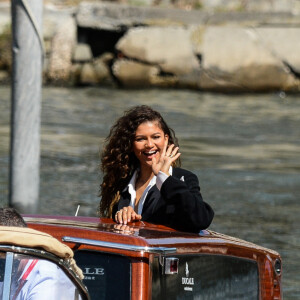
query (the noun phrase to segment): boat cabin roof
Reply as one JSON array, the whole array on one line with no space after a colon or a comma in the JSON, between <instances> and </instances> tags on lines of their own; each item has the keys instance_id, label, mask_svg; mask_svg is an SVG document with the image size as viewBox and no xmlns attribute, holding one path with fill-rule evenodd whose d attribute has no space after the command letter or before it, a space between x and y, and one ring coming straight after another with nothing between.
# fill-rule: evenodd
<instances>
[{"instance_id":1,"label":"boat cabin roof","mask_svg":"<svg viewBox=\"0 0 300 300\"><path fill-rule=\"evenodd\" d=\"M213 246L217 254L228 254L234 247L253 254L253 251L267 253L273 256L280 256L277 252L257 245L237 238L218 233L208 230L204 230L197 234L177 231L171 228L165 226L152 224L145 222L132 222L127 225L116 224L112 219L103 218L85 217L59 216L31 215L25 215L24 218L30 227L38 229L42 231L48 232L58 238L62 238L65 236L72 236L77 238L97 240L105 241L115 243L145 247L176 247L177 252L202 252L201 249L206 249Z\"/></svg>"}]
</instances>

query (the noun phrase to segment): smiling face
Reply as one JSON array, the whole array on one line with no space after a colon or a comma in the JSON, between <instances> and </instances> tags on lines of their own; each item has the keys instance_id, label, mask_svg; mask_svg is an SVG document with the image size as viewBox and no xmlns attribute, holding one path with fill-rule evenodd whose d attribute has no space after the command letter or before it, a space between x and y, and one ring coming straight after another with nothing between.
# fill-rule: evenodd
<instances>
[{"instance_id":1,"label":"smiling face","mask_svg":"<svg viewBox=\"0 0 300 300\"><path fill-rule=\"evenodd\" d=\"M166 143L168 143L168 135L166 135L160 127L158 121L148 121L139 125L137 129L135 134L135 138L133 144L133 151L138 160L140 161L141 167L152 167L152 160L154 156L158 161Z\"/></svg>"}]
</instances>

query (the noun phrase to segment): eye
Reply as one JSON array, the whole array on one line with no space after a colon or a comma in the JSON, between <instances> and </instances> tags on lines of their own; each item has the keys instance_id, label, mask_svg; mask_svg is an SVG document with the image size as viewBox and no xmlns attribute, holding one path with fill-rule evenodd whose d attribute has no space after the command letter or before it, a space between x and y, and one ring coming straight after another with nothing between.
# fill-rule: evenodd
<instances>
[{"instance_id":1,"label":"eye","mask_svg":"<svg viewBox=\"0 0 300 300\"><path fill-rule=\"evenodd\" d=\"M155 134L154 139L159 139L160 137L160 135L156 135Z\"/></svg>"},{"instance_id":2,"label":"eye","mask_svg":"<svg viewBox=\"0 0 300 300\"><path fill-rule=\"evenodd\" d=\"M143 137L139 137L134 140L138 142L145 140L144 139Z\"/></svg>"}]
</instances>

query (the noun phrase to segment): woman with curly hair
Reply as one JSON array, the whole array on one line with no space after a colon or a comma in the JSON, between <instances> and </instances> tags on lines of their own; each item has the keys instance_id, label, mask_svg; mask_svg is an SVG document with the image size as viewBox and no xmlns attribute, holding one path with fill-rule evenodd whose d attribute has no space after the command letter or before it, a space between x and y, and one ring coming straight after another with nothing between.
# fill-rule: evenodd
<instances>
[{"instance_id":1,"label":"woman with curly hair","mask_svg":"<svg viewBox=\"0 0 300 300\"><path fill-rule=\"evenodd\" d=\"M211 207L203 201L197 176L189 171L180 168L180 155L178 142L174 132L166 123L159 112L146 105L142 105L133 108L125 112L112 127L106 141L102 157L102 169L104 176L101 188L100 215L113 218L117 223L125 224L129 222L143 220L151 223L165 225L178 230L193 232L197 232L208 227L213 219L214 213Z\"/></svg>"}]
</instances>

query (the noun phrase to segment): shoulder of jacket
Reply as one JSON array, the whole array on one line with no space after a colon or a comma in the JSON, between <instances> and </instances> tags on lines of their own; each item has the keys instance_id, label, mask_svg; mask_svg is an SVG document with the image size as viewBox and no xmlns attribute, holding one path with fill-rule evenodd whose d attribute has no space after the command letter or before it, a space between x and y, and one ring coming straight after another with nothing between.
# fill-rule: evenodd
<instances>
[{"instance_id":1,"label":"shoulder of jacket","mask_svg":"<svg viewBox=\"0 0 300 300\"><path fill-rule=\"evenodd\" d=\"M174 168L173 169L173 174L171 174L175 177L181 178L183 176L192 174L195 175L195 174L190 171L188 171L188 170L176 167Z\"/></svg>"}]
</instances>

